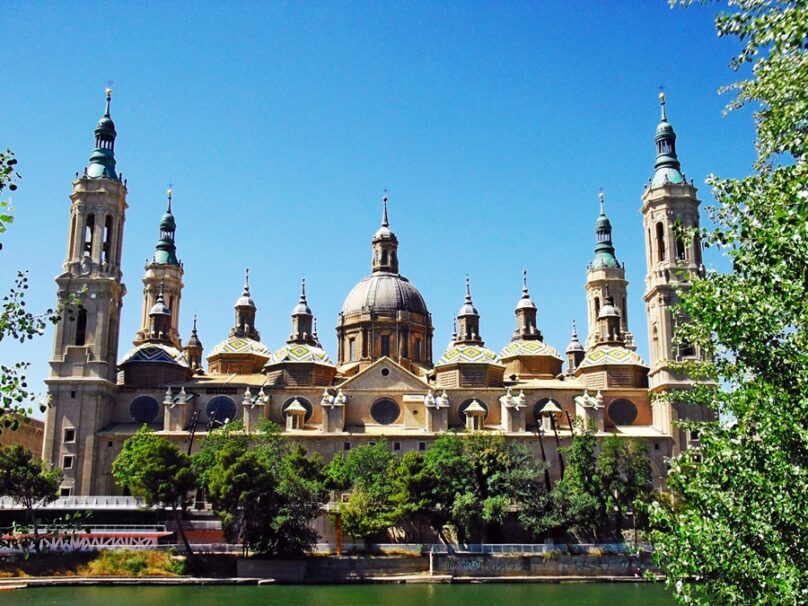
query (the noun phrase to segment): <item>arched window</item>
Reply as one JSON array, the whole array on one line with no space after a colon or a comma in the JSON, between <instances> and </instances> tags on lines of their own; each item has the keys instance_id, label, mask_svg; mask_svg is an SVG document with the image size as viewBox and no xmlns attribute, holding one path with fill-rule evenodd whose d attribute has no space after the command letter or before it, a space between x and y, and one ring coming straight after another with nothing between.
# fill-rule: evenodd
<instances>
[{"instance_id":1,"label":"arched window","mask_svg":"<svg viewBox=\"0 0 808 606\"><path fill-rule=\"evenodd\" d=\"M77 217L78 216L74 215L71 222L71 228L69 242L69 248L68 255L72 258L75 253L75 243L76 233Z\"/></svg>"},{"instance_id":2,"label":"arched window","mask_svg":"<svg viewBox=\"0 0 808 606\"><path fill-rule=\"evenodd\" d=\"M105 219L104 235L103 239L102 258L102 262L106 263L110 262L111 253L113 220L111 215L107 215Z\"/></svg>"},{"instance_id":3,"label":"arched window","mask_svg":"<svg viewBox=\"0 0 808 606\"><path fill-rule=\"evenodd\" d=\"M619 398L610 403L607 410L607 414L614 425L631 425L636 420L638 413L636 405L630 400L623 398Z\"/></svg>"},{"instance_id":4,"label":"arched window","mask_svg":"<svg viewBox=\"0 0 808 606\"><path fill-rule=\"evenodd\" d=\"M382 425L391 425L400 417L401 409L397 402L388 398L383 398L374 402L371 407L370 413L373 420Z\"/></svg>"},{"instance_id":5,"label":"arched window","mask_svg":"<svg viewBox=\"0 0 808 606\"><path fill-rule=\"evenodd\" d=\"M594 299L594 301L595 321L598 318L601 305L600 300L600 298L596 296Z\"/></svg>"},{"instance_id":6,"label":"arched window","mask_svg":"<svg viewBox=\"0 0 808 606\"><path fill-rule=\"evenodd\" d=\"M93 213L87 216L85 225L84 236L84 243L83 248L83 252L91 256L92 252L94 233L95 221Z\"/></svg>"},{"instance_id":7,"label":"arched window","mask_svg":"<svg viewBox=\"0 0 808 606\"><path fill-rule=\"evenodd\" d=\"M130 403L130 416L134 419L136 423L140 425L153 423L158 416L160 406L158 400L151 396L143 395L136 398Z\"/></svg>"},{"instance_id":8,"label":"arched window","mask_svg":"<svg viewBox=\"0 0 808 606\"><path fill-rule=\"evenodd\" d=\"M684 239L681 237L676 237L676 255L678 260L682 261L686 261L686 249Z\"/></svg>"},{"instance_id":9,"label":"arched window","mask_svg":"<svg viewBox=\"0 0 808 606\"><path fill-rule=\"evenodd\" d=\"M465 411L472 402L476 400L474 397L463 402L458 408L458 415L461 421L465 422L466 418ZM477 403L485 409L485 414L483 418L487 419L489 408L487 404L483 401L479 399L476 399Z\"/></svg>"},{"instance_id":10,"label":"arched window","mask_svg":"<svg viewBox=\"0 0 808 606\"><path fill-rule=\"evenodd\" d=\"M305 416L305 421L309 421L311 418L313 412L313 408L311 402L303 397L298 396L294 397L294 396L287 399L282 406L282 412L286 417L286 412L290 405L296 400L304 407L306 411Z\"/></svg>"},{"instance_id":11,"label":"arched window","mask_svg":"<svg viewBox=\"0 0 808 606\"><path fill-rule=\"evenodd\" d=\"M87 310L81 305L77 311L76 322L75 345L80 346L85 345L87 324Z\"/></svg>"},{"instance_id":12,"label":"arched window","mask_svg":"<svg viewBox=\"0 0 808 606\"><path fill-rule=\"evenodd\" d=\"M544 407L552 398L546 397L539 400L534 404L533 409L533 418L537 425L541 425L541 411Z\"/></svg>"},{"instance_id":13,"label":"arched window","mask_svg":"<svg viewBox=\"0 0 808 606\"><path fill-rule=\"evenodd\" d=\"M419 338L415 340L414 349L414 360L416 361L420 361L421 359L421 352L422 342Z\"/></svg>"},{"instance_id":14,"label":"arched window","mask_svg":"<svg viewBox=\"0 0 808 606\"><path fill-rule=\"evenodd\" d=\"M206 408L206 412L208 417L208 423L212 425L223 425L235 419L237 412L237 408L234 400L226 396L216 396L209 401Z\"/></svg>"},{"instance_id":15,"label":"arched window","mask_svg":"<svg viewBox=\"0 0 808 606\"><path fill-rule=\"evenodd\" d=\"M665 239L664 226L662 222L658 222L656 225L657 251L657 261L660 262L664 261L665 255Z\"/></svg>"},{"instance_id":16,"label":"arched window","mask_svg":"<svg viewBox=\"0 0 808 606\"><path fill-rule=\"evenodd\" d=\"M386 249L382 251L381 265L387 265L388 263L388 252Z\"/></svg>"}]
</instances>

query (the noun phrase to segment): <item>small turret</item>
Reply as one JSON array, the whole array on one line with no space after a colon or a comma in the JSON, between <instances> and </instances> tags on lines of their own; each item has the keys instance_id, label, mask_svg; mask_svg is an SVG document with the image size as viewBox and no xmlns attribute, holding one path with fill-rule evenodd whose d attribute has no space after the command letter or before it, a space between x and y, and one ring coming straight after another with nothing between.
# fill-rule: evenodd
<instances>
[{"instance_id":1,"label":"small turret","mask_svg":"<svg viewBox=\"0 0 808 606\"><path fill-rule=\"evenodd\" d=\"M162 282L156 302L149 311L150 325L148 341L155 343L170 343L169 333L171 324L171 311L164 301L164 286Z\"/></svg>"},{"instance_id":2,"label":"small turret","mask_svg":"<svg viewBox=\"0 0 808 606\"><path fill-rule=\"evenodd\" d=\"M596 239L595 254L592 263L592 268L618 268L620 265L616 257L615 249L612 242L612 226L605 212L605 196L602 190L599 195L600 207L600 213L596 222Z\"/></svg>"},{"instance_id":3,"label":"small turret","mask_svg":"<svg viewBox=\"0 0 808 606\"><path fill-rule=\"evenodd\" d=\"M162 217L159 226L159 237L153 259L153 263L164 265L180 265L176 255L176 248L175 241L176 223L172 211L173 190L170 187L167 191L167 209L165 213Z\"/></svg>"},{"instance_id":4,"label":"small turret","mask_svg":"<svg viewBox=\"0 0 808 606\"><path fill-rule=\"evenodd\" d=\"M200 371L202 367L203 346L197 332L197 315L194 314L192 331L190 336L183 348L183 351L188 361L189 365L194 372Z\"/></svg>"},{"instance_id":5,"label":"small turret","mask_svg":"<svg viewBox=\"0 0 808 606\"><path fill-rule=\"evenodd\" d=\"M372 264L372 272L386 272L395 274L399 274L399 267L397 253L398 241L396 236L389 228L388 212L387 209L388 198L386 190L383 197L383 212L381 226L374 235L372 242L373 255Z\"/></svg>"},{"instance_id":6,"label":"small turret","mask_svg":"<svg viewBox=\"0 0 808 606\"><path fill-rule=\"evenodd\" d=\"M234 306L235 312L235 326L229 331L229 336L234 337L248 338L256 341L260 341L260 335L255 326L255 318L257 309L255 304L251 297L249 282L249 268L245 273L245 282L241 296L237 300Z\"/></svg>"},{"instance_id":7,"label":"small turret","mask_svg":"<svg viewBox=\"0 0 808 606\"><path fill-rule=\"evenodd\" d=\"M572 322L572 331L571 340L566 349L567 374L573 374L585 357L585 351L578 338L575 319Z\"/></svg>"},{"instance_id":8,"label":"small turret","mask_svg":"<svg viewBox=\"0 0 808 606\"><path fill-rule=\"evenodd\" d=\"M511 341L529 341L533 340L542 341L543 339L542 333L537 329L537 308L530 296L527 285L527 271L523 270L523 287L521 297L515 308L516 324L516 328L512 336Z\"/></svg>"},{"instance_id":9,"label":"small turret","mask_svg":"<svg viewBox=\"0 0 808 606\"><path fill-rule=\"evenodd\" d=\"M675 144L676 140L676 135L672 126L668 121L666 113L666 97L664 92L660 92L661 118L656 130L655 137L657 155L655 165L655 171L652 181L652 185L660 185L666 183L684 183L684 177L681 172Z\"/></svg>"},{"instance_id":10,"label":"small turret","mask_svg":"<svg viewBox=\"0 0 808 606\"><path fill-rule=\"evenodd\" d=\"M485 345L479 334L479 325L480 317L478 312L472 301L470 290L470 281L468 275L466 277L466 291L465 300L457 315L457 320L459 333L455 341L456 344L478 345L480 346Z\"/></svg>"},{"instance_id":11,"label":"small turret","mask_svg":"<svg viewBox=\"0 0 808 606\"><path fill-rule=\"evenodd\" d=\"M598 317L599 338L598 344L624 345L624 338L621 331L621 320L619 312L615 307L613 298L610 296L608 286L605 290L605 303L601 308Z\"/></svg>"},{"instance_id":12,"label":"small turret","mask_svg":"<svg viewBox=\"0 0 808 606\"><path fill-rule=\"evenodd\" d=\"M308 305L305 288L306 284L305 277L301 281L301 291L299 300L292 312L292 332L286 342L290 344L296 343L317 346L317 340L313 328L313 323L314 317L312 311Z\"/></svg>"}]
</instances>

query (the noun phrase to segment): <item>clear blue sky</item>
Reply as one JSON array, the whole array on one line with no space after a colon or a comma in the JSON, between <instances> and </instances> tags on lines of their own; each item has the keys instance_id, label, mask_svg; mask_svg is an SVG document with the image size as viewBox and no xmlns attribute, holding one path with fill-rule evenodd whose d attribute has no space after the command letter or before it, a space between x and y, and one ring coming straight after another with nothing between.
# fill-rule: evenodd
<instances>
[{"instance_id":1,"label":"clear blue sky","mask_svg":"<svg viewBox=\"0 0 808 606\"><path fill-rule=\"evenodd\" d=\"M115 81L112 113L119 132L115 154L130 188L124 247L124 278L128 288L121 328L121 353L127 349L139 323L144 260L152 254L168 183L174 183L178 252L186 270L180 332L187 339L194 310L199 314L200 336L208 351L227 335L246 266L250 266L262 340L274 350L284 343L302 274L308 278L310 300L326 350L335 357L334 326L345 295L370 269L370 239L379 222L382 190L389 189L391 226L399 236L401 271L421 290L434 317L436 359L447 342L468 271L486 345L498 351L510 338L525 267L546 341L563 351L573 316L585 325L584 268L592 255L598 188L604 187L619 259L625 262L630 283L630 323L643 357L647 359L647 331L642 296L646 271L639 195L652 172L659 85L664 83L684 171L696 181L705 204L712 200L703 180L711 173L735 177L749 173L754 152L752 119L748 112L721 117L726 98L716 90L736 77L726 66L737 44L714 35L713 8L670 9L663 0L613 2L526 2L88 3L2 3L3 92L0 144L16 151L23 179L13 198L18 220L2 240L0 284L9 285L16 269L31 270L31 309L53 305L56 276L65 257L71 178L87 164L107 80ZM33 385L45 378L53 341L50 334L24 346L0 343L0 361L31 360ZM707 263L721 267L721 260L708 254Z\"/></svg>"}]
</instances>

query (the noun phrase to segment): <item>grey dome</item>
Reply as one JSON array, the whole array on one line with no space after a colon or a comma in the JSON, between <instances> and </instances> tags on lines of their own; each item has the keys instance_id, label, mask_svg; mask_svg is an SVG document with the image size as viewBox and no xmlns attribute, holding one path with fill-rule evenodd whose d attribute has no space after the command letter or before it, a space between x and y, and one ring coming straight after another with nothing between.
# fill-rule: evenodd
<instances>
[{"instance_id":1,"label":"grey dome","mask_svg":"<svg viewBox=\"0 0 808 606\"><path fill-rule=\"evenodd\" d=\"M387 312L406 311L425 315L429 314L425 301L419 292L407 279L400 275L384 272L377 272L360 281L351 291L346 298L342 308L342 313L346 315L370 311L381 312Z\"/></svg>"}]
</instances>

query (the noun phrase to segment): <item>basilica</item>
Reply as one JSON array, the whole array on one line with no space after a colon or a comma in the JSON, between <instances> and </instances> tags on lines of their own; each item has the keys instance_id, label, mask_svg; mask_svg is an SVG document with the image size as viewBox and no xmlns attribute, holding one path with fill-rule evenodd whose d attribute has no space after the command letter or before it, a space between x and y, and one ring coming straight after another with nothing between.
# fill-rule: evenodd
<instances>
[{"instance_id":1,"label":"basilica","mask_svg":"<svg viewBox=\"0 0 808 606\"><path fill-rule=\"evenodd\" d=\"M111 117L109 89L104 113L95 129L95 147L85 171L71 185L67 256L56 280L60 301L76 295L81 304L58 322L47 384L50 401L45 423L43 457L63 471L62 495L120 495L110 469L125 440L145 424L186 450L196 449L206 434L239 419L247 431L255 431L262 418L278 423L291 440L325 457L385 438L393 452L424 451L440 432L496 431L525 444L548 463L555 478L563 471L562 448L582 426L594 427L599 437L614 435L647 441L657 486L664 484L666 459L698 443L698 437L676 426L677 419L706 419L707 410L654 395L688 388L692 383L676 366L676 362L698 358L700 351L672 340L677 318L671 309L691 278L704 272L699 241L682 239L676 226L697 227L700 207L695 186L684 178L676 150L676 135L666 115L665 97L661 95L661 118L654 137L656 161L642 197L647 271L644 295L650 343L650 361L638 357L627 314L628 282L612 241L612 227L605 211L603 196L596 220L594 254L586 269L587 325L580 339L573 323L570 343L561 351L544 341L525 275L521 294L515 291L515 328L509 343L499 353L486 347L469 281L447 349L434 351L431 313L421 293L402 273L407 261L398 257L399 240L390 223L385 195L379 229L371 236L371 272L348 291L336 323L337 352L324 352L303 281L286 343L276 349L262 342L247 273L241 294L235 293L233 325L221 341L208 349L199 341L195 320L187 341L180 342L180 325L184 269L177 257L171 190L154 252L143 273L142 318L131 349L119 356L120 316L126 289L122 282L121 259L128 186L115 169L116 127Z\"/></svg>"}]
</instances>

